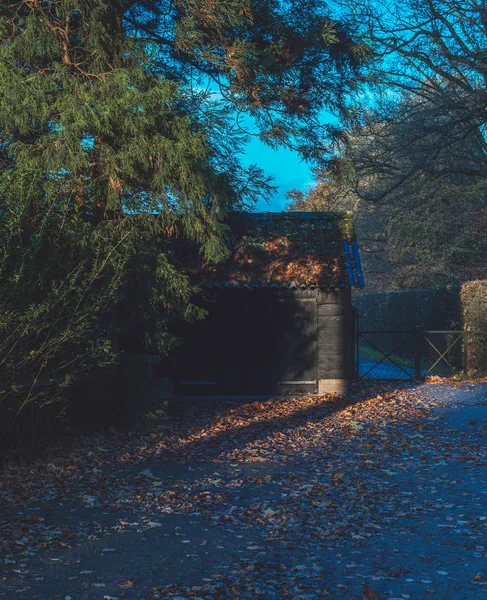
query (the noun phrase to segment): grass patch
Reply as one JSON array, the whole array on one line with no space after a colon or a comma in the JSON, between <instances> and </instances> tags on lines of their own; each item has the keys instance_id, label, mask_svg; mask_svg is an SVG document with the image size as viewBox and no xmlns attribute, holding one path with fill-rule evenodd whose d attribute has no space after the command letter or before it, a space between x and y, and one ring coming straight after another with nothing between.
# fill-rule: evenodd
<instances>
[{"instance_id":1,"label":"grass patch","mask_svg":"<svg viewBox=\"0 0 487 600\"><path fill-rule=\"evenodd\" d=\"M392 364L391 360L402 367L410 368L414 369L414 360L404 357L399 356L396 354L392 354L389 358L385 358L383 353L369 346L359 346L359 361L369 361L378 363L383 360L383 364Z\"/></svg>"}]
</instances>

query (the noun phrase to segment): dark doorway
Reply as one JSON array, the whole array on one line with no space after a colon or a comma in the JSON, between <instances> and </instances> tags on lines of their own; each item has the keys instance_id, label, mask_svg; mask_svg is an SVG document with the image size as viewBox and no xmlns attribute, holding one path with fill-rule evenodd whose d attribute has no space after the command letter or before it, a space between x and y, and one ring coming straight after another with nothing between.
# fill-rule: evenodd
<instances>
[{"instance_id":1,"label":"dark doorway","mask_svg":"<svg viewBox=\"0 0 487 600\"><path fill-rule=\"evenodd\" d=\"M217 329L218 335L214 337L215 352L219 357L218 393L240 395L274 392L275 385L276 359L275 328L275 298L268 292L239 292L222 294L217 301L215 308L218 324Z\"/></svg>"},{"instance_id":2,"label":"dark doorway","mask_svg":"<svg viewBox=\"0 0 487 600\"><path fill-rule=\"evenodd\" d=\"M279 391L306 392L314 391L316 384L316 299L301 300L288 294L284 299L273 290L248 291L244 290L222 290L204 303L209 315L202 321L188 326L180 333L185 342L174 354L172 361L178 394L189 395L255 395L272 394Z\"/></svg>"}]
</instances>

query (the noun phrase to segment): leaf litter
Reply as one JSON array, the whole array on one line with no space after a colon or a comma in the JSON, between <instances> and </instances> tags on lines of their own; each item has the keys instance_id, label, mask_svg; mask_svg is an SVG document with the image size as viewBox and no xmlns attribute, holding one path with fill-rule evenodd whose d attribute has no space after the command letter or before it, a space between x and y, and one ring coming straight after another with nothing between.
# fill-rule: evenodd
<instances>
[{"instance_id":1,"label":"leaf litter","mask_svg":"<svg viewBox=\"0 0 487 600\"><path fill-rule=\"evenodd\" d=\"M410 585L421 585L424 594L435 593L434 586L449 578L447 565L430 563L427 569L418 563L418 573L381 570L360 573L362 548L371 541L379 545L404 518L468 542L468 557L486 560L486 533L485 504L470 502L476 494L461 496L456 478L448 473L448 465L457 462L470 469L487 466L485 447L471 429L446 433L437 427L435 411L446 404L441 395L422 394L421 389L408 384L394 385L379 384L354 387L348 400L314 396L238 403L224 400L188 406L183 416L166 419L150 430L126 432L112 431L61 442L34 460L22 463L12 460L4 465L0 485L0 499L9 516L0 524L1 554L6 569L28 573L29 558L82 544L84 540L102 536L106 528L95 522L81 522L54 527L40 508L73 503L107 511L135 510L138 521L120 521L109 529L113 532L137 527L164 532L164 523L154 519L154 514L198 516L215 526L242 532L256 532L260 536L244 546L248 554L224 572L206 576L200 585L172 584L155 588L144 597L151 598L392 598L384 583L401 581L404 599ZM325 570L319 553L325 550L340 553L345 546L356 548L358 562L347 563L340 577ZM195 476L167 478L157 473L156 464L190 465ZM269 547L279 555L286 552L305 557L304 564L295 565L271 559ZM483 590L484 578L478 569L465 574L464 585ZM439 485L451 489L450 501L434 496ZM137 587L133 578L117 583L120 592ZM198 465L215 465L211 475L198 470ZM403 490L396 480L413 482L414 488ZM115 549L106 547L102 552L116 554ZM182 544L192 545L191 539L183 538ZM95 572L84 570L85 577Z\"/></svg>"}]
</instances>

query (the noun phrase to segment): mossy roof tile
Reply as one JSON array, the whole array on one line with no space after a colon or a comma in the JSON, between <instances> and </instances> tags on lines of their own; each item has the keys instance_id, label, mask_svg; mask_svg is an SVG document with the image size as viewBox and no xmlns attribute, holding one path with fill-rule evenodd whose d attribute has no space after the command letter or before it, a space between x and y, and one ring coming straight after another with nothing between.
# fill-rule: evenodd
<instances>
[{"instance_id":1,"label":"mossy roof tile","mask_svg":"<svg viewBox=\"0 0 487 600\"><path fill-rule=\"evenodd\" d=\"M354 233L351 213L336 214L312 212L266 212L262 213L233 213L228 217L231 234L228 242L230 251L229 259L218 265L204 264L192 272L196 280L202 287L227 288L266 288L270 287L289 288L317 288L363 287L363 279L357 245Z\"/></svg>"}]
</instances>

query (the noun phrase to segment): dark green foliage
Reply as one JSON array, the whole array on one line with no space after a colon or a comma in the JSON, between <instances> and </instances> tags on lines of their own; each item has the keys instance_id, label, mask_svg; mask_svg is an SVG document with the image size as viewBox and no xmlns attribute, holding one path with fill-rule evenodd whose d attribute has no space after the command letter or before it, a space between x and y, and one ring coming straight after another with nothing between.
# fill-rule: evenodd
<instances>
[{"instance_id":1,"label":"dark green foliage","mask_svg":"<svg viewBox=\"0 0 487 600\"><path fill-rule=\"evenodd\" d=\"M467 335L468 348L467 363L469 370L485 375L487 372L487 280L469 281L461 286L461 296L463 322Z\"/></svg>"},{"instance_id":2,"label":"dark green foliage","mask_svg":"<svg viewBox=\"0 0 487 600\"><path fill-rule=\"evenodd\" d=\"M271 191L270 182L256 166L244 168L237 157L247 138L234 118L243 111L254 117L264 138L274 144L297 140L306 156L311 122L325 104L339 107L344 93L355 86L353 73L358 73L365 52L340 25L328 21L320 3L190 1L186 2L99 0L0 0L0 390L3 408L15 415L28 405L45 405L63 397L70 382L96 367L112 365L121 354L142 356L156 361L177 343L170 329L175 321L200 318L204 313L190 302L195 290L182 271L173 251L176 240L191 239L206 260L216 262L226 257L224 217L229 210L248 208Z\"/></svg>"}]
</instances>

